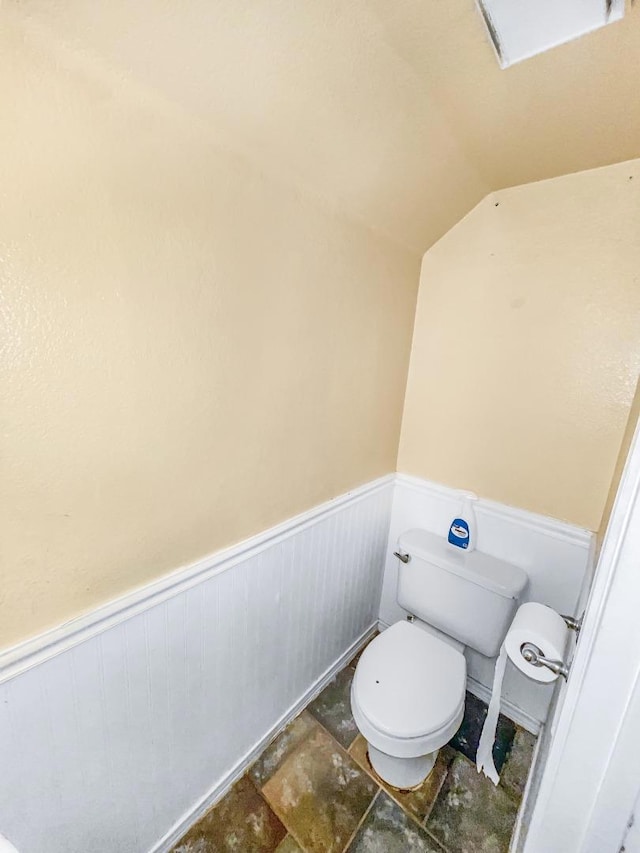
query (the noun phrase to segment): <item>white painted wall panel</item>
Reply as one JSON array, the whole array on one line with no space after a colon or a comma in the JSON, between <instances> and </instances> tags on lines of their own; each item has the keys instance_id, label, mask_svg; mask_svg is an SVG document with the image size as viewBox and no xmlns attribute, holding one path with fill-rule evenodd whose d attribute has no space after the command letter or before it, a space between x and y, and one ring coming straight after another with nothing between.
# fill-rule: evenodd
<instances>
[{"instance_id":1,"label":"white painted wall panel","mask_svg":"<svg viewBox=\"0 0 640 853\"><path fill-rule=\"evenodd\" d=\"M391 556L398 534L414 525L442 534L458 507L454 491L401 475L378 481L174 575L0 656L0 830L24 853L161 853L169 848L191 821L217 797L277 728L317 688L379 617L388 624L406 615L395 603L396 560ZM524 567L531 577L530 597L567 612L574 609L590 558L591 535L566 525L483 501L478 508L478 547ZM547 695L513 670L506 680L506 700L533 720L545 719ZM493 662L469 652L469 673L482 685L490 688ZM380 596L385 560L384 591Z\"/></svg>"},{"instance_id":2,"label":"white painted wall panel","mask_svg":"<svg viewBox=\"0 0 640 853\"><path fill-rule=\"evenodd\" d=\"M199 802L206 802L328 670L377 619L392 488L389 477L346 498L337 506L326 504L300 525L299 519L278 528L278 535L254 548L251 541L235 551L235 563L215 573L216 556L207 570L182 587L179 575L172 589L149 599L135 614L87 637L86 630L60 644L59 639L33 656L34 665L21 665L18 654L7 656L10 677L0 685L0 830L24 853L136 853L165 849Z\"/></svg>"}]
</instances>

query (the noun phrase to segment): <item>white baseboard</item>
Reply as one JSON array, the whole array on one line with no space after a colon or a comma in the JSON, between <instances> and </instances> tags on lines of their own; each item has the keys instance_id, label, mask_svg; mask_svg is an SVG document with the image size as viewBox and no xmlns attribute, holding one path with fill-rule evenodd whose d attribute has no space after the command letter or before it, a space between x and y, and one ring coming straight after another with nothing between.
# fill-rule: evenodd
<instances>
[{"instance_id":1,"label":"white baseboard","mask_svg":"<svg viewBox=\"0 0 640 853\"><path fill-rule=\"evenodd\" d=\"M532 734L536 736L541 732L541 722L532 717L516 705L502 697L501 700L501 713L518 725ZM468 676L467 679L467 690L475 696L488 704L490 702L492 691L481 683Z\"/></svg>"},{"instance_id":2,"label":"white baseboard","mask_svg":"<svg viewBox=\"0 0 640 853\"><path fill-rule=\"evenodd\" d=\"M350 661L378 630L378 623L374 622L323 674L255 745L250 751L241 758L227 776L214 784L210 790L187 812L179 820L159 842L148 853L168 853L181 837L239 780L269 744L325 687Z\"/></svg>"},{"instance_id":3,"label":"white baseboard","mask_svg":"<svg viewBox=\"0 0 640 853\"><path fill-rule=\"evenodd\" d=\"M538 763L542 757L541 747L543 738L540 734L537 739L534 748L530 767L523 795L517 815L516 822L512 835L509 849L509 853L521 853L527 831L528 817L530 816L531 806L535 799L538 787L534 788L534 780L538 772ZM544 762L541 769L544 770Z\"/></svg>"}]
</instances>

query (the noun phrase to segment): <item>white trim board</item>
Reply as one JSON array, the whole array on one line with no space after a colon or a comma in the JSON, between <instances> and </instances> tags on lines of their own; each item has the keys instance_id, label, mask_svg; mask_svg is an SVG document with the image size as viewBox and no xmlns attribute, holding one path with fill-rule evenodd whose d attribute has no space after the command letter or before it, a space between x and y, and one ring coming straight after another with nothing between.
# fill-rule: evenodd
<instances>
[{"instance_id":1,"label":"white trim board","mask_svg":"<svg viewBox=\"0 0 640 853\"><path fill-rule=\"evenodd\" d=\"M179 569L50 630L0 652L0 684L110 628L167 600L259 554L275 544L288 538L352 504L393 485L394 475L390 474L372 481L289 519L284 522L228 548L213 553L196 562Z\"/></svg>"},{"instance_id":2,"label":"white trim board","mask_svg":"<svg viewBox=\"0 0 640 853\"><path fill-rule=\"evenodd\" d=\"M0 684L7 680L124 621L194 586L308 527L323 518L378 491L399 485L446 503L459 501L458 490L409 475L400 473L385 475L289 519L284 522L228 548L218 551L121 596L71 620L0 652ZM483 517L510 521L521 527L593 550L594 534L571 524L481 498L474 507L480 522Z\"/></svg>"},{"instance_id":3,"label":"white trim board","mask_svg":"<svg viewBox=\"0 0 640 853\"><path fill-rule=\"evenodd\" d=\"M291 707L265 735L240 759L236 765L224 779L218 782L188 811L179 820L159 842L148 853L168 853L186 832L221 798L255 761L269 744L324 688L352 659L377 631L378 623L374 622L323 674Z\"/></svg>"},{"instance_id":4,"label":"white trim board","mask_svg":"<svg viewBox=\"0 0 640 853\"><path fill-rule=\"evenodd\" d=\"M542 728L540 721L532 717L519 707L508 700L501 698L500 712L518 725L537 737L540 733ZM471 677L467 676L467 690L488 705L492 694L492 690Z\"/></svg>"},{"instance_id":5,"label":"white trim board","mask_svg":"<svg viewBox=\"0 0 640 853\"><path fill-rule=\"evenodd\" d=\"M638 790L637 769L640 752L638 721L640 714L640 624L637 618L637 602L640 595L640 538L640 427L638 423L620 483L601 551L598 566L568 679L564 701L554 722L555 728L524 846L525 853L606 853L620 850Z\"/></svg>"},{"instance_id":6,"label":"white trim board","mask_svg":"<svg viewBox=\"0 0 640 853\"><path fill-rule=\"evenodd\" d=\"M581 546L589 548L594 538L593 532L567 522L520 508L507 505L481 497L474 504L474 511L478 519L478 528L481 528L481 519L491 517L512 521L520 527L531 530ZM426 495L430 495L441 501L453 501L459 506L461 490L450 487L407 474L397 473L394 481L400 485Z\"/></svg>"},{"instance_id":7,"label":"white trim board","mask_svg":"<svg viewBox=\"0 0 640 853\"><path fill-rule=\"evenodd\" d=\"M539 763L544 761L544 756L542 748L544 729L537 738L534 747L530 766L521 802L517 813L515 826L511 838L509 849L509 853L520 853L527 831L529 814L537 795L535 784L535 779L538 772L544 772L544 762L541 768L538 767Z\"/></svg>"}]
</instances>

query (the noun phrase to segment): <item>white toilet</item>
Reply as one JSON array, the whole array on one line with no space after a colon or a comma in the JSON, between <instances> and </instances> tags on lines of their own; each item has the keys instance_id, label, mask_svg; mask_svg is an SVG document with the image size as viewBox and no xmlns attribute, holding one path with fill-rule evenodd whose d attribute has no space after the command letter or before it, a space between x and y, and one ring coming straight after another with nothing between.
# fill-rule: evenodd
<instances>
[{"instance_id":1,"label":"white toilet","mask_svg":"<svg viewBox=\"0 0 640 853\"><path fill-rule=\"evenodd\" d=\"M357 665L351 692L352 711L357 726L368 742L369 760L380 777L397 788L406 789L418 786L432 770L439 749L455 734L463 719L466 684L466 663L463 652L466 645L489 657L497 655L528 579L524 570L477 551L468 552L456 549L443 538L423 530L410 530L398 539L400 560L397 596L398 603L412 614L409 619L395 624L381 634L366 647Z\"/></svg>"}]
</instances>

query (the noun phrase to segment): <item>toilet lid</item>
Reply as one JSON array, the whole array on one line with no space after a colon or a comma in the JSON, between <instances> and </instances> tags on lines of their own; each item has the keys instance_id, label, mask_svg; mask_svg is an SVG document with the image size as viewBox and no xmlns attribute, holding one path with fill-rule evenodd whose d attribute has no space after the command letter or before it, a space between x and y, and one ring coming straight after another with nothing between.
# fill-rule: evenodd
<instances>
[{"instance_id":1,"label":"toilet lid","mask_svg":"<svg viewBox=\"0 0 640 853\"><path fill-rule=\"evenodd\" d=\"M365 649L357 666L354 682L355 697L361 711L378 730L392 736L410 738L437 731L453 720L464 700L466 681L466 663L463 654L436 637L407 622L398 622L385 631Z\"/></svg>"}]
</instances>

